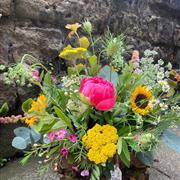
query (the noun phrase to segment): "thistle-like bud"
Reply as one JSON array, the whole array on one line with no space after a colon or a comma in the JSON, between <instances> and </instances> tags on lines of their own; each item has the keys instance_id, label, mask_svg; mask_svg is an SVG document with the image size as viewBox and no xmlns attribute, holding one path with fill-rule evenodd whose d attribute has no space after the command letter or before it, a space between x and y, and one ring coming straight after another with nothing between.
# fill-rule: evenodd
<instances>
[{"instance_id":1,"label":"thistle-like bud","mask_svg":"<svg viewBox=\"0 0 180 180\"><path fill-rule=\"evenodd\" d=\"M83 27L86 32L90 34L91 33L92 33L93 28L91 22L87 20L83 23Z\"/></svg>"},{"instance_id":2,"label":"thistle-like bud","mask_svg":"<svg viewBox=\"0 0 180 180\"><path fill-rule=\"evenodd\" d=\"M151 133L148 133L141 135L139 142L139 145L142 151L151 151L154 146L157 142L157 141L156 137L152 134Z\"/></svg>"}]
</instances>

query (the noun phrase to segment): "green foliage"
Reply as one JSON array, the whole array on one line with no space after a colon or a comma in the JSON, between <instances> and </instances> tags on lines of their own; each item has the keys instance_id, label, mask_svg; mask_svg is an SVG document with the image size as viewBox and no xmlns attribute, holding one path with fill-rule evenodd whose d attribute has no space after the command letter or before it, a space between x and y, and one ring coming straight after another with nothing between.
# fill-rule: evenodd
<instances>
[{"instance_id":1,"label":"green foliage","mask_svg":"<svg viewBox=\"0 0 180 180\"><path fill-rule=\"evenodd\" d=\"M94 165L92 169L90 180L100 180L100 168L98 166Z\"/></svg>"},{"instance_id":2,"label":"green foliage","mask_svg":"<svg viewBox=\"0 0 180 180\"><path fill-rule=\"evenodd\" d=\"M116 87L118 83L118 76L117 72L115 72L112 68L112 67L106 65L106 66L103 67L100 71L98 75L99 76L100 76L107 80L112 82L114 85Z\"/></svg>"},{"instance_id":3,"label":"green foliage","mask_svg":"<svg viewBox=\"0 0 180 180\"><path fill-rule=\"evenodd\" d=\"M42 137L42 135L34 131L34 129L32 129L25 127L19 127L14 130L14 134L17 136L13 139L12 144L12 146L18 149L23 150L27 148L28 146L28 145L36 143L40 141Z\"/></svg>"},{"instance_id":4,"label":"green foliage","mask_svg":"<svg viewBox=\"0 0 180 180\"><path fill-rule=\"evenodd\" d=\"M97 75L99 71L100 67L100 65L98 65L97 58L97 56L95 55L93 55L88 58L88 59L90 66L90 68L88 70L88 74L91 76Z\"/></svg>"},{"instance_id":5,"label":"green foliage","mask_svg":"<svg viewBox=\"0 0 180 180\"><path fill-rule=\"evenodd\" d=\"M9 110L8 104L6 103L4 103L0 108L0 116L5 116Z\"/></svg>"},{"instance_id":6,"label":"green foliage","mask_svg":"<svg viewBox=\"0 0 180 180\"><path fill-rule=\"evenodd\" d=\"M113 66L114 66L119 69L121 69L122 68L124 64L124 60L123 55L125 51L125 45L124 40L125 38L123 34L121 34L117 36L115 36L108 30L105 35L105 39L103 45L104 43L104 51L105 51L107 56L111 58L112 58L111 62Z\"/></svg>"},{"instance_id":7,"label":"green foliage","mask_svg":"<svg viewBox=\"0 0 180 180\"><path fill-rule=\"evenodd\" d=\"M123 146L122 151L120 155L120 158L124 164L128 167L130 166L130 154L128 148L128 146L125 140L122 140L122 148Z\"/></svg>"},{"instance_id":8,"label":"green foliage","mask_svg":"<svg viewBox=\"0 0 180 180\"><path fill-rule=\"evenodd\" d=\"M12 142L12 146L18 149L23 150L27 148L27 143L25 139L21 137L15 137Z\"/></svg>"},{"instance_id":9,"label":"green foliage","mask_svg":"<svg viewBox=\"0 0 180 180\"><path fill-rule=\"evenodd\" d=\"M31 107L31 105L33 101L33 100L34 99L31 98L27 99L27 100L23 102L22 107L23 112L28 112L28 111Z\"/></svg>"},{"instance_id":10,"label":"green foliage","mask_svg":"<svg viewBox=\"0 0 180 180\"><path fill-rule=\"evenodd\" d=\"M73 127L70 119L62 112L60 108L54 106L54 108L55 112L60 119L64 122L65 122L68 127L72 130L73 130Z\"/></svg>"}]
</instances>

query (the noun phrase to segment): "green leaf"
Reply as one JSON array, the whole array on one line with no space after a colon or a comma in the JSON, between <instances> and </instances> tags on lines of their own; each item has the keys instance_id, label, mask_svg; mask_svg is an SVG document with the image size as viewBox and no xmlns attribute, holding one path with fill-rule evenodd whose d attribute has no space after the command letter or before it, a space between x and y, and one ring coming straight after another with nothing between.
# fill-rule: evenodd
<instances>
[{"instance_id":1,"label":"green leaf","mask_svg":"<svg viewBox=\"0 0 180 180\"><path fill-rule=\"evenodd\" d=\"M100 180L100 168L98 166L94 166L92 171L90 180Z\"/></svg>"},{"instance_id":2,"label":"green leaf","mask_svg":"<svg viewBox=\"0 0 180 180\"><path fill-rule=\"evenodd\" d=\"M109 81L111 81L114 85L116 87L118 83L118 73L114 71L113 71L112 67L105 65L107 66L105 66L101 69L99 74L98 75L104 78Z\"/></svg>"},{"instance_id":3,"label":"green leaf","mask_svg":"<svg viewBox=\"0 0 180 180\"><path fill-rule=\"evenodd\" d=\"M43 83L43 85L51 85L52 84L52 80L51 75L48 71L45 75Z\"/></svg>"},{"instance_id":4,"label":"green leaf","mask_svg":"<svg viewBox=\"0 0 180 180\"><path fill-rule=\"evenodd\" d=\"M129 168L130 166L130 161L128 161L123 151L122 152L120 156L120 158L125 165Z\"/></svg>"},{"instance_id":5,"label":"green leaf","mask_svg":"<svg viewBox=\"0 0 180 180\"><path fill-rule=\"evenodd\" d=\"M99 73L100 66L98 64L97 60L97 56L95 55L91 55L93 56L90 56L88 60L89 60L90 68L89 70L88 68L89 74L89 75L94 76L92 75L97 75L98 71Z\"/></svg>"},{"instance_id":6,"label":"green leaf","mask_svg":"<svg viewBox=\"0 0 180 180\"><path fill-rule=\"evenodd\" d=\"M52 148L47 154L49 156L53 155L55 153L59 150L59 146L56 146Z\"/></svg>"},{"instance_id":7,"label":"green leaf","mask_svg":"<svg viewBox=\"0 0 180 180\"><path fill-rule=\"evenodd\" d=\"M19 127L15 129L14 130L14 134L18 137L19 137L23 138L26 142L27 144L31 144L30 129L26 127Z\"/></svg>"},{"instance_id":8,"label":"green leaf","mask_svg":"<svg viewBox=\"0 0 180 180\"><path fill-rule=\"evenodd\" d=\"M123 138L119 137L117 145L118 153L120 155L122 151L122 139Z\"/></svg>"},{"instance_id":9,"label":"green leaf","mask_svg":"<svg viewBox=\"0 0 180 180\"><path fill-rule=\"evenodd\" d=\"M33 101L33 100L34 99L30 98L28 99L22 104L22 108L23 112L28 112L28 111L31 107L31 105Z\"/></svg>"},{"instance_id":10,"label":"green leaf","mask_svg":"<svg viewBox=\"0 0 180 180\"><path fill-rule=\"evenodd\" d=\"M67 125L64 121L60 120L58 121L52 126L52 130L58 130L60 128L67 128Z\"/></svg>"},{"instance_id":11,"label":"green leaf","mask_svg":"<svg viewBox=\"0 0 180 180\"><path fill-rule=\"evenodd\" d=\"M41 134L37 132L32 128L31 131L30 131L33 142L37 143L37 142L41 140L42 136Z\"/></svg>"},{"instance_id":12,"label":"green leaf","mask_svg":"<svg viewBox=\"0 0 180 180\"><path fill-rule=\"evenodd\" d=\"M28 162L32 155L32 153L28 154L20 161L21 165L24 165Z\"/></svg>"},{"instance_id":13,"label":"green leaf","mask_svg":"<svg viewBox=\"0 0 180 180\"><path fill-rule=\"evenodd\" d=\"M1 106L0 111L0 116L2 116L6 115L9 110L8 104L6 103L5 103Z\"/></svg>"},{"instance_id":14,"label":"green leaf","mask_svg":"<svg viewBox=\"0 0 180 180\"><path fill-rule=\"evenodd\" d=\"M60 119L65 122L68 127L72 130L73 130L73 127L71 121L61 110L61 109L55 106L53 107L55 111L55 112Z\"/></svg>"},{"instance_id":15,"label":"green leaf","mask_svg":"<svg viewBox=\"0 0 180 180\"><path fill-rule=\"evenodd\" d=\"M25 139L21 137L15 137L12 142L12 146L18 149L23 150L27 148L27 143Z\"/></svg>"},{"instance_id":16,"label":"green leaf","mask_svg":"<svg viewBox=\"0 0 180 180\"><path fill-rule=\"evenodd\" d=\"M128 146L125 140L122 140L122 150L127 160L130 161L130 154L128 148Z\"/></svg>"}]
</instances>

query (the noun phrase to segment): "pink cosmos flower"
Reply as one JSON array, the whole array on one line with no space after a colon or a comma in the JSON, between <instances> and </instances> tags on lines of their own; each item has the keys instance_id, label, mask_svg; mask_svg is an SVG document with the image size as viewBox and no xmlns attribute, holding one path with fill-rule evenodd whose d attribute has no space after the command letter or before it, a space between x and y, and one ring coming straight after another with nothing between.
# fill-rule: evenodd
<instances>
[{"instance_id":1,"label":"pink cosmos flower","mask_svg":"<svg viewBox=\"0 0 180 180\"><path fill-rule=\"evenodd\" d=\"M62 128L61 127L59 131L55 133L56 135L56 140L64 140L67 133L67 130Z\"/></svg>"},{"instance_id":2,"label":"pink cosmos flower","mask_svg":"<svg viewBox=\"0 0 180 180\"><path fill-rule=\"evenodd\" d=\"M32 75L34 79L38 81L39 79L39 71L37 70L32 70Z\"/></svg>"},{"instance_id":3,"label":"pink cosmos flower","mask_svg":"<svg viewBox=\"0 0 180 180\"><path fill-rule=\"evenodd\" d=\"M81 176L86 177L84 176L89 176L89 170L84 170L82 171L81 172Z\"/></svg>"},{"instance_id":4,"label":"pink cosmos flower","mask_svg":"<svg viewBox=\"0 0 180 180\"><path fill-rule=\"evenodd\" d=\"M75 143L77 140L77 138L75 134L70 134L69 136L69 140L73 143Z\"/></svg>"},{"instance_id":5,"label":"pink cosmos flower","mask_svg":"<svg viewBox=\"0 0 180 180\"><path fill-rule=\"evenodd\" d=\"M69 153L69 152L68 148L65 147L60 150L60 154L64 157L67 158L67 157Z\"/></svg>"},{"instance_id":6,"label":"pink cosmos flower","mask_svg":"<svg viewBox=\"0 0 180 180\"><path fill-rule=\"evenodd\" d=\"M86 102L88 100L92 106L94 106L96 109L104 111L111 109L112 109L115 104L116 100L115 93L115 89L112 83L106 80L101 77L92 77L88 78L84 78L81 82L80 89L81 96L82 95L86 98Z\"/></svg>"},{"instance_id":7,"label":"pink cosmos flower","mask_svg":"<svg viewBox=\"0 0 180 180\"><path fill-rule=\"evenodd\" d=\"M48 135L48 139L52 142L55 138L55 132L48 132L47 137Z\"/></svg>"}]
</instances>

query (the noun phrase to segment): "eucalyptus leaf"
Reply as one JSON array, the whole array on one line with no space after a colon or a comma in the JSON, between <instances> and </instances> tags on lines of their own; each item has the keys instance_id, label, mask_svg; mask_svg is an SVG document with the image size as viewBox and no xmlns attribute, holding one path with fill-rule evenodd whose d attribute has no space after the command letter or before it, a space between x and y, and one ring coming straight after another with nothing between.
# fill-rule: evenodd
<instances>
[{"instance_id":1,"label":"eucalyptus leaf","mask_svg":"<svg viewBox=\"0 0 180 180\"><path fill-rule=\"evenodd\" d=\"M23 150L27 148L27 143L25 139L21 137L15 137L12 142L12 146L18 149Z\"/></svg>"},{"instance_id":2,"label":"eucalyptus leaf","mask_svg":"<svg viewBox=\"0 0 180 180\"><path fill-rule=\"evenodd\" d=\"M112 67L106 65L106 66L103 67L100 71L98 75L104 78L109 81L110 81L115 85L113 86L117 86L118 82L118 73L112 70Z\"/></svg>"},{"instance_id":3,"label":"eucalyptus leaf","mask_svg":"<svg viewBox=\"0 0 180 180\"><path fill-rule=\"evenodd\" d=\"M37 132L32 128L30 131L31 135L32 138L35 143L36 143L41 140L42 136L41 134Z\"/></svg>"},{"instance_id":4,"label":"eucalyptus leaf","mask_svg":"<svg viewBox=\"0 0 180 180\"><path fill-rule=\"evenodd\" d=\"M31 132L29 128L25 127L19 127L15 129L14 128L14 133L17 137L21 137L22 138L26 141L27 144L31 144L31 140L30 133Z\"/></svg>"}]
</instances>

